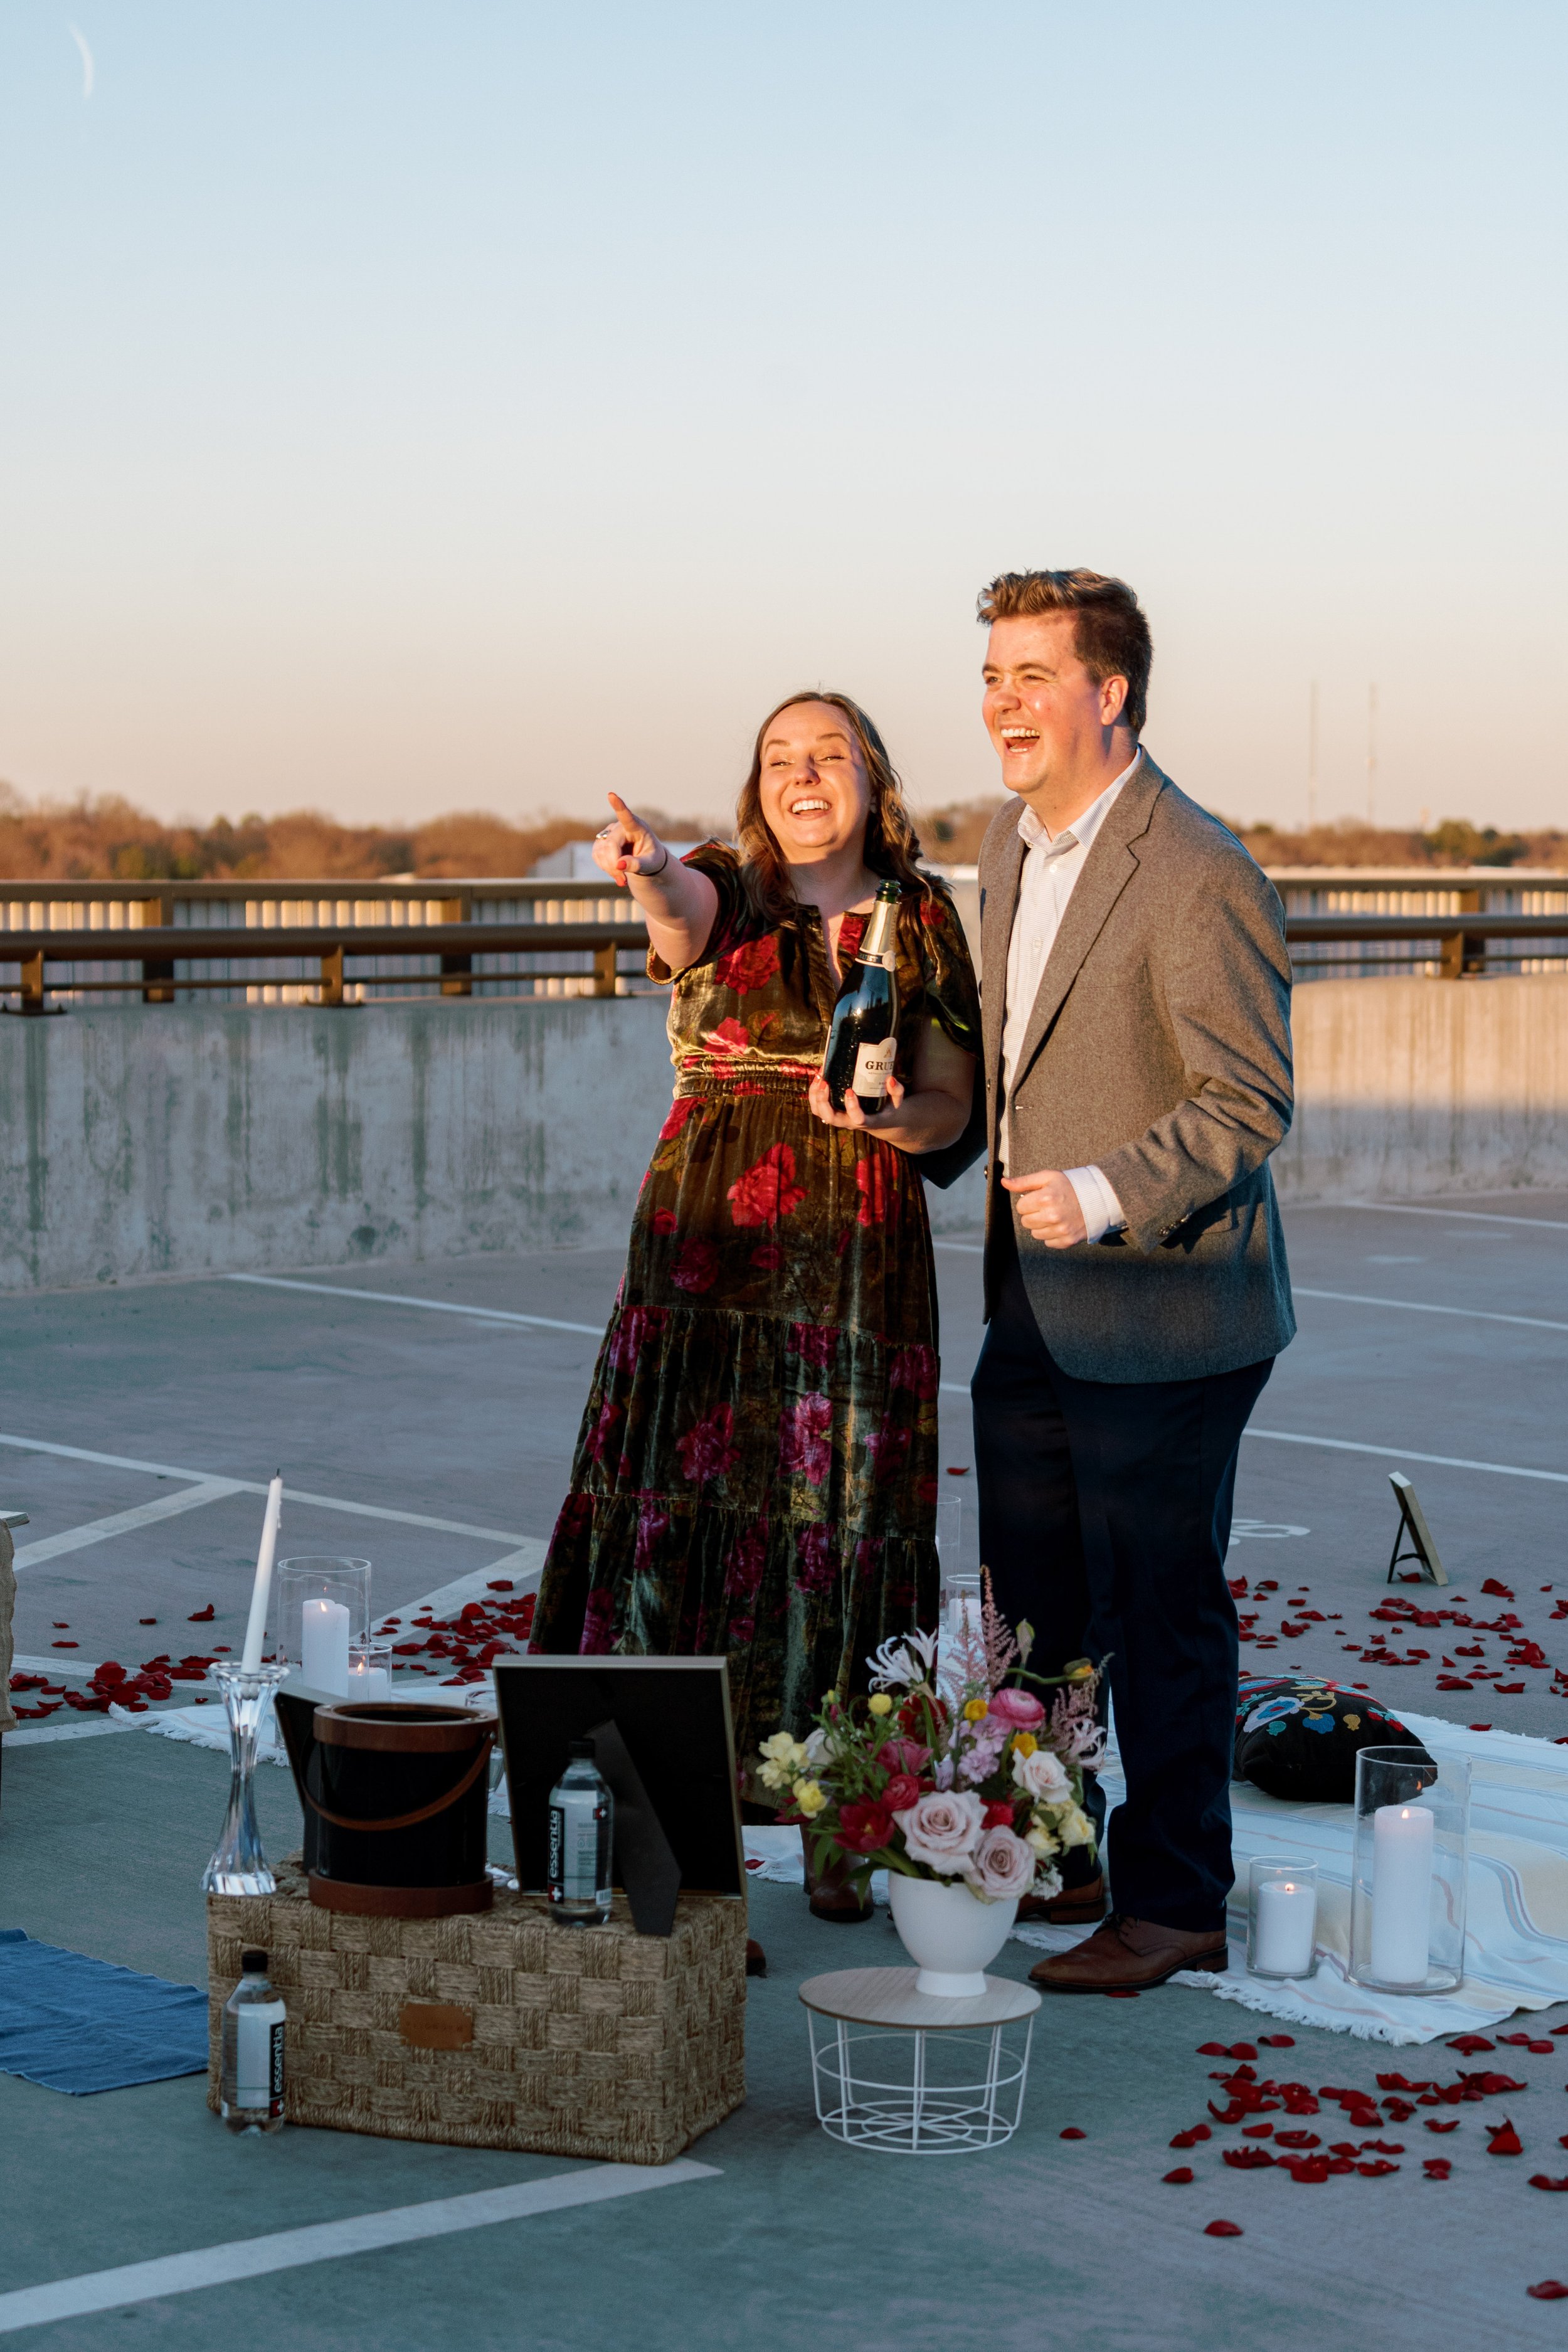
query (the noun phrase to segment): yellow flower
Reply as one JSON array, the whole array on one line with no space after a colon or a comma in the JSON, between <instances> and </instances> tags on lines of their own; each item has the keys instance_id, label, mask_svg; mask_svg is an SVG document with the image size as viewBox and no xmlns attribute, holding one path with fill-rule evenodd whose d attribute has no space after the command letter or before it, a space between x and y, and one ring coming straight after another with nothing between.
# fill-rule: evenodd
<instances>
[{"instance_id":1,"label":"yellow flower","mask_svg":"<svg viewBox=\"0 0 1568 2352\"><path fill-rule=\"evenodd\" d=\"M892 1699L885 1693L877 1693L871 1696L868 1702L868 1711L874 1717L885 1717L892 1711Z\"/></svg>"},{"instance_id":2,"label":"yellow flower","mask_svg":"<svg viewBox=\"0 0 1568 2352\"><path fill-rule=\"evenodd\" d=\"M1026 1842L1036 1854L1043 1859L1048 1859L1059 1850L1059 1842L1037 1811L1032 1816L1031 1824L1025 1833Z\"/></svg>"},{"instance_id":3,"label":"yellow flower","mask_svg":"<svg viewBox=\"0 0 1568 2352\"><path fill-rule=\"evenodd\" d=\"M1036 1752L1038 1744L1034 1735L1026 1731L1017 1733L1013 1740L1014 1753L1026 1758Z\"/></svg>"},{"instance_id":4,"label":"yellow flower","mask_svg":"<svg viewBox=\"0 0 1568 2352\"><path fill-rule=\"evenodd\" d=\"M773 1790L782 1790L808 1759L806 1748L786 1732L780 1731L761 1743L760 1753L763 1759L760 1775L764 1785Z\"/></svg>"},{"instance_id":5,"label":"yellow flower","mask_svg":"<svg viewBox=\"0 0 1568 2352\"><path fill-rule=\"evenodd\" d=\"M1069 1847L1090 1844L1096 1841L1093 1823L1075 1802L1058 1810L1057 1816L1058 1833L1063 1844Z\"/></svg>"},{"instance_id":6,"label":"yellow flower","mask_svg":"<svg viewBox=\"0 0 1568 2352\"><path fill-rule=\"evenodd\" d=\"M825 1809L828 1801L819 1785L814 1780L798 1780L795 1782L792 1793L799 1811L809 1819L814 1818Z\"/></svg>"},{"instance_id":7,"label":"yellow flower","mask_svg":"<svg viewBox=\"0 0 1568 2352\"><path fill-rule=\"evenodd\" d=\"M966 1720L973 1723L981 1721L986 1717L988 1709L986 1701L976 1698L966 1703L963 1708L963 1716Z\"/></svg>"}]
</instances>

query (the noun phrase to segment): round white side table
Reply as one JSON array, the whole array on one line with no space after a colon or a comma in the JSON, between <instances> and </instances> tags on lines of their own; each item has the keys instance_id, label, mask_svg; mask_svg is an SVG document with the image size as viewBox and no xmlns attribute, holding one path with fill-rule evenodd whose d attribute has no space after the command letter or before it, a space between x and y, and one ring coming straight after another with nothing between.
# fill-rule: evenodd
<instances>
[{"instance_id":1,"label":"round white side table","mask_svg":"<svg viewBox=\"0 0 1568 2352\"><path fill-rule=\"evenodd\" d=\"M1039 1993L1028 1984L987 1976L984 1995L952 2000L918 1993L913 1967L839 1971L816 1977L801 1985L799 1996L807 2011L816 2113L825 2131L849 2146L910 2154L956 2153L1000 2145L1012 2136L1019 2121Z\"/></svg>"}]
</instances>

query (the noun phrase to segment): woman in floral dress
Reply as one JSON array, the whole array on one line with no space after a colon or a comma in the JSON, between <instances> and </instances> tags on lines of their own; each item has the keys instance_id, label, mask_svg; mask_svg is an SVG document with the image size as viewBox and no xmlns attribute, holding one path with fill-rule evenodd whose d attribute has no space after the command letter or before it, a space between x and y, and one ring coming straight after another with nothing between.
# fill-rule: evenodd
<instances>
[{"instance_id":1,"label":"woman in floral dress","mask_svg":"<svg viewBox=\"0 0 1568 2352\"><path fill-rule=\"evenodd\" d=\"M737 814L740 853L712 842L679 862L617 797L595 856L636 897L648 921L650 975L673 982L669 1023L676 1089L635 1213L626 1274L596 1365L565 1500L543 1572L532 1643L536 1651L727 1655L738 1756L753 1796L758 1743L781 1727L804 1738L825 1692L864 1687L866 1656L890 1634L935 1621L938 1368L935 1290L920 1156L954 1143L970 1121L980 1007L964 936L946 891L914 865L920 849L879 735L846 697L795 697L764 721ZM900 880L898 1059L886 1108L867 1118L851 1092L836 1114L819 1073L833 1010L881 878Z\"/></svg>"}]
</instances>

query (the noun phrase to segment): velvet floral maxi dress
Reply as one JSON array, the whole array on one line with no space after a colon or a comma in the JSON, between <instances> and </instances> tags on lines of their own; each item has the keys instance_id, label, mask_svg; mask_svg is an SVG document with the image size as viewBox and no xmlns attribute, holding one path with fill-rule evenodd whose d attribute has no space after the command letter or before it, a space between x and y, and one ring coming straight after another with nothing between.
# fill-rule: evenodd
<instances>
[{"instance_id":1,"label":"velvet floral maxi dress","mask_svg":"<svg viewBox=\"0 0 1568 2352\"><path fill-rule=\"evenodd\" d=\"M720 893L714 929L701 961L675 977L668 1023L676 1092L637 1202L626 1272L594 1373L571 1477L543 1571L531 1647L548 1653L728 1655L738 1759L748 1766L761 1740L781 1727L803 1738L825 1692L865 1686L865 1659L887 1635L935 1621L938 1357L933 1267L920 1160L871 1135L826 1127L810 1113L806 1087L819 1069L837 992L818 910L805 906L772 929L748 910L733 852L711 843L690 856ZM965 1052L979 1052L979 996L961 924L940 884L931 900L902 908L899 940L900 1076L906 1081L921 1026L933 1018ZM844 918L837 954L847 973L866 918ZM650 976L670 977L650 951Z\"/></svg>"}]
</instances>

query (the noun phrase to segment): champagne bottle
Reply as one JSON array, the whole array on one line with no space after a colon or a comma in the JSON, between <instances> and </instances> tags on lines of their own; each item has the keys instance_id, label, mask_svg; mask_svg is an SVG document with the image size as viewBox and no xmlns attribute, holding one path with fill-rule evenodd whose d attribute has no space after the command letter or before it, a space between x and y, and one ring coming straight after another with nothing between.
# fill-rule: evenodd
<instances>
[{"instance_id":1,"label":"champagne bottle","mask_svg":"<svg viewBox=\"0 0 1568 2352\"><path fill-rule=\"evenodd\" d=\"M896 965L898 911L901 892L896 880L881 883L856 959L835 1009L822 1069L835 1111L844 1110L846 1093L853 1090L863 1112L870 1116L883 1109L896 1055L899 1006Z\"/></svg>"}]
</instances>

